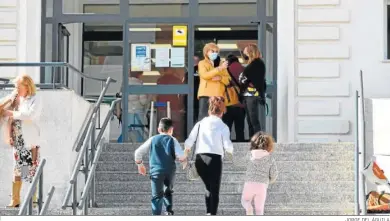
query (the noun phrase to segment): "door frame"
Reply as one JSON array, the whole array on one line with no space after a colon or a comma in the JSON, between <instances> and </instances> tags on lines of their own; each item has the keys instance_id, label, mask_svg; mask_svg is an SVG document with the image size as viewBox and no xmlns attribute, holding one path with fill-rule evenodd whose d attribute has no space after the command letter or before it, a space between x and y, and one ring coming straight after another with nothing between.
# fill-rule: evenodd
<instances>
[{"instance_id":1,"label":"door frame","mask_svg":"<svg viewBox=\"0 0 390 221\"><path fill-rule=\"evenodd\" d=\"M63 12L63 0L57 0L53 1L53 10L52 15L46 15L47 0L43 0L41 14L41 32L42 36L41 53L41 62L45 61L46 46L45 42L46 28L47 23L52 25L52 61L57 61L58 57L58 24L81 23L98 23L111 22L123 25L123 42L125 42L125 34L128 38L127 28L129 23L152 23L157 24L161 23L176 24L186 24L188 28L188 61L188 67L193 67L194 41L194 27L198 25L249 25L253 22L258 22L262 25L260 39L265 39L265 24L269 22L273 24L273 28L277 31L277 0L256 0L257 16L249 17L203 17L199 16L199 0L188 0L189 15L186 17L161 17L139 18L129 16L129 0L119 0L120 10L119 14L88 14L78 13L68 14ZM139 92L155 93L157 89L167 89L185 94L187 94L187 106L190 111L193 111L193 95L191 91L193 91L193 77L189 77L187 85L175 85L175 89L168 85L154 86L144 86L145 90L132 87L132 93ZM272 91L273 98L273 135L276 140L277 132L276 128L277 116L277 89L277 32L275 30L274 34L273 74L274 78L274 83ZM127 77L128 69L127 69L129 61L129 44L123 43L123 49L124 54L123 73L124 78L123 83L123 88L127 88L128 79ZM192 114L187 114L187 134L193 126L193 121ZM272 2L273 6L272 15L267 15L267 2ZM124 141L128 141L128 137L127 128L122 127L124 137ZM128 107L126 99L123 100L123 108ZM193 69L189 68L189 74L193 76ZM124 90L122 95L128 95L128 90ZM41 80L45 70L41 68ZM265 43L259 44L259 46L262 50ZM123 116L125 123L128 116ZM264 42L260 40L259 43Z\"/></svg>"}]
</instances>

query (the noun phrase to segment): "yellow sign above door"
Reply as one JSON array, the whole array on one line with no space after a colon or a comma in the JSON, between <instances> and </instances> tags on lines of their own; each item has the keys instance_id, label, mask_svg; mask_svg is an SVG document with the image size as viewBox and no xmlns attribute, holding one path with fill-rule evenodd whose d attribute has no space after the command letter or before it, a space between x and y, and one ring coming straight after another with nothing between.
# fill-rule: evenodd
<instances>
[{"instance_id":1,"label":"yellow sign above door","mask_svg":"<svg viewBox=\"0 0 390 221\"><path fill-rule=\"evenodd\" d=\"M173 46L187 46L187 26L173 26Z\"/></svg>"}]
</instances>

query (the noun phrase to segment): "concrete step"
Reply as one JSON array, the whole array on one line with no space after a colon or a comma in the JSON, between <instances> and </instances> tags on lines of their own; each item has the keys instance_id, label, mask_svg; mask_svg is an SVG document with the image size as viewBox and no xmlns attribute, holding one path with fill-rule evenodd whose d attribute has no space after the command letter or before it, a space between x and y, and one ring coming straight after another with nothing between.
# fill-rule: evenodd
<instances>
[{"instance_id":1,"label":"concrete step","mask_svg":"<svg viewBox=\"0 0 390 221\"><path fill-rule=\"evenodd\" d=\"M312 193L304 192L300 192L286 193L282 192L278 193L268 193L266 204L268 205L284 203L287 207L292 204L311 203L350 203L354 202L353 194L352 190L348 192L310 192ZM104 203L105 205L113 203L120 203L126 206L133 202L142 203L148 203L151 199L151 192L138 192L101 192L96 195L96 199L99 204ZM204 192L174 192L174 202L178 204L187 203L199 203L201 206L204 202ZM241 198L241 193L228 193L220 192L220 203L233 203L240 206Z\"/></svg>"},{"instance_id":2,"label":"concrete step","mask_svg":"<svg viewBox=\"0 0 390 221\"><path fill-rule=\"evenodd\" d=\"M282 192L286 193L301 192L303 191L308 192L346 192L350 191L354 189L354 182L352 181L319 182L315 181L290 181L286 182L277 182L269 186L268 192ZM150 181L145 177L144 181L126 181L128 182L103 181L97 182L97 192L103 192L108 190L111 192L149 192L151 191ZM174 187L174 191L181 192L200 192L204 191L204 184L200 181L190 182L192 181L176 181ZM241 193L242 192L244 183L243 181L237 181L233 182L222 182L220 192Z\"/></svg>"},{"instance_id":3,"label":"concrete step","mask_svg":"<svg viewBox=\"0 0 390 221\"><path fill-rule=\"evenodd\" d=\"M290 152L284 151L282 152L276 152L272 154L277 161L346 161L354 159L354 152L348 151L342 154L338 152L324 152L320 153L316 152L308 151ZM105 152L101 154L100 161L134 161L134 152ZM247 153L249 152L235 152L233 157L237 160L245 162L248 158ZM142 159L146 160L150 157L147 155Z\"/></svg>"},{"instance_id":4,"label":"concrete step","mask_svg":"<svg viewBox=\"0 0 390 221\"><path fill-rule=\"evenodd\" d=\"M304 215L302 214L310 215L321 214L325 215L330 214L351 214L353 211L353 204L319 204L315 205L311 204L304 204L293 207L285 207L282 205L265 205L265 215ZM111 213L106 215L133 215L128 212L131 211L143 211L142 215L150 215L151 210L150 207L150 203L146 203L142 204L138 203L128 204L128 206L123 208L120 204L116 205L107 205L109 206L113 206ZM204 215L205 211L205 206L196 204L181 204L179 205L174 205L175 215ZM219 215L244 215L245 213L244 209L240 206L241 207L236 207L236 205L228 204L219 204ZM307 208L313 209L312 211L308 211ZM103 209L108 210L108 207Z\"/></svg>"},{"instance_id":5,"label":"concrete step","mask_svg":"<svg viewBox=\"0 0 390 221\"><path fill-rule=\"evenodd\" d=\"M314 180L319 182L338 181L350 181L354 179L354 171L292 171L290 172L280 172L277 179L277 182L290 181L295 181ZM140 175L139 175L137 171L125 172L127 171L97 171L96 174L96 180L99 181L145 181L145 177ZM228 171L224 171L222 178L222 182L237 181L243 181L245 178L245 172ZM187 177L185 171L180 171L176 172L176 181L186 181Z\"/></svg>"},{"instance_id":6,"label":"concrete step","mask_svg":"<svg viewBox=\"0 0 390 221\"><path fill-rule=\"evenodd\" d=\"M341 161L337 162L329 161L278 161L277 164L278 169L280 172L303 171L353 171L354 166L353 161ZM103 162L99 162L97 166L97 171L123 171L132 172L137 171L137 166L134 162L122 161L105 161ZM230 162L224 162L223 167L223 171L246 171L246 166L237 166ZM177 171L182 171L181 166L182 165L178 165ZM145 163L146 167L148 167L148 163L146 160Z\"/></svg>"},{"instance_id":7,"label":"concrete step","mask_svg":"<svg viewBox=\"0 0 390 221\"><path fill-rule=\"evenodd\" d=\"M297 207L281 208L277 206L265 206L265 215L293 216L294 215L318 215L316 216L325 215L353 215L353 207L349 208L337 208L328 209L326 205L319 206L314 208L310 205L306 205L310 207L303 208ZM116 205L115 208L90 208L88 211L90 216L151 216L150 202L148 205L136 205L129 207L121 207L120 205ZM205 208L194 209L194 207L186 206L185 207L175 206L175 215L180 216L205 216ZM232 208L226 207L222 204L219 205L218 215L227 216L240 216L245 215L244 209L240 208ZM68 216L72 214L72 211L70 209L64 210L57 209L53 210L49 210L46 215L64 215ZM15 216L18 214L18 210L10 209L0 209L0 216ZM311 208L311 210L307 210L306 208Z\"/></svg>"},{"instance_id":8,"label":"concrete step","mask_svg":"<svg viewBox=\"0 0 390 221\"><path fill-rule=\"evenodd\" d=\"M275 144L275 152L284 152L282 151L291 152L306 151L310 151L318 153L327 152L331 152L344 153L350 151L354 151L354 143L289 143L287 144ZM104 151L113 152L132 152L142 144L136 144L130 143L110 143ZM247 152L249 149L249 143L234 143L235 152Z\"/></svg>"}]
</instances>

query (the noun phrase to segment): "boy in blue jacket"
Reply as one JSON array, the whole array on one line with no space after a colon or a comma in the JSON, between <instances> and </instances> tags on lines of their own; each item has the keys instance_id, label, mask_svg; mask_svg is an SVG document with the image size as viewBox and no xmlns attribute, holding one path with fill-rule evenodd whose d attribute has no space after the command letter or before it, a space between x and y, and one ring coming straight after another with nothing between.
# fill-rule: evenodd
<instances>
[{"instance_id":1,"label":"boy in blue jacket","mask_svg":"<svg viewBox=\"0 0 390 221\"><path fill-rule=\"evenodd\" d=\"M149 150L149 159L150 175L152 190L152 198L151 202L153 215L161 215L163 203L166 208L166 215L173 215L174 213L172 209L172 201L173 186L176 170L176 158L183 163L186 159L185 154L178 141L172 136L173 132L173 123L171 119L167 118L161 118L158 129L159 134L150 138L135 151L135 161L138 166L138 172L143 175L146 175L146 169L142 162L142 158Z\"/></svg>"}]
</instances>

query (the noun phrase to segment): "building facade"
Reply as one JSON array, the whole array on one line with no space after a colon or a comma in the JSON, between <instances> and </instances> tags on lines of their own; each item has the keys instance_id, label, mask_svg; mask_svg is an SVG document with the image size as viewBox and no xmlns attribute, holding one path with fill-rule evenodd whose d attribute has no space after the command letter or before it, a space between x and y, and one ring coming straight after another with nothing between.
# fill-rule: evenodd
<instances>
[{"instance_id":1,"label":"building facade","mask_svg":"<svg viewBox=\"0 0 390 221\"><path fill-rule=\"evenodd\" d=\"M267 131L277 137L278 142L326 142L353 141L355 117L354 91L359 87L359 70L363 70L365 97L389 97L390 64L388 58L388 0L369 1L359 0L293 0L289 1L265 0L231 0L165 1L81 0L75 1L45 0L24 0L18 1L0 0L0 62L13 62L66 61L88 74L102 77L111 76L119 81L108 93L112 95L119 91L120 86L127 85L127 73L132 64L132 44L150 44L152 57L165 51L156 48L175 48L173 32L175 28L185 26L188 33L184 45L184 63L172 68L172 54L170 66L152 66L143 77L144 86L127 88L124 92L134 94L148 94L156 100L171 100L179 94L184 96L178 103L177 111L184 109L185 114L179 121L190 122L182 125L183 137L191 126L195 112L193 102L193 77L194 55L200 56L201 45L215 40L226 53L238 53L249 42L258 43L266 61L270 112L265 118ZM38 83L52 82L53 71L49 69L21 68L0 68L1 77L13 77L22 72L30 73ZM68 86L84 96L95 96L99 91L100 86L69 73ZM178 81L158 79L167 75L187 80ZM146 34L139 29L148 29ZM131 44L122 44L128 40Z\"/></svg>"}]
</instances>

